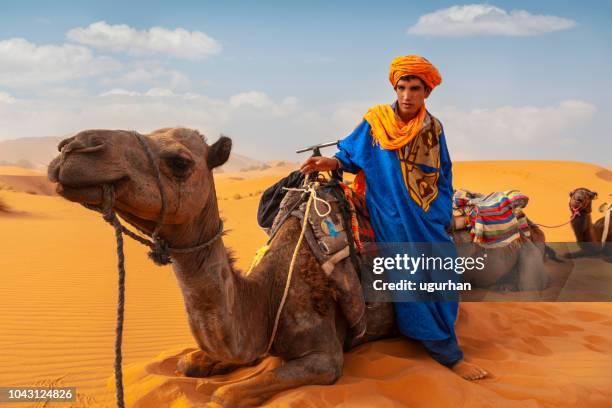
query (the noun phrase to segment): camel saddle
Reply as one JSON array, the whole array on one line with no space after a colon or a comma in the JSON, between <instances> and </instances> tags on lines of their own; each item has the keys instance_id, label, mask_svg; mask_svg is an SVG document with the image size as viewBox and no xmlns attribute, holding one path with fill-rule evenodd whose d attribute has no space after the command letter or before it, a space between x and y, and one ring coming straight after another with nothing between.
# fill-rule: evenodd
<instances>
[{"instance_id":1,"label":"camel saddle","mask_svg":"<svg viewBox=\"0 0 612 408\"><path fill-rule=\"evenodd\" d=\"M365 302L360 279L361 253L366 243L374 243L375 239L363 198L359 196L343 183L333 179L320 185L316 191L318 200L313 200L308 215L308 227L305 232L305 239L326 275L333 283L338 293L336 301L357 338L365 333ZM303 221L306 212L307 194L301 191L291 190L286 192L279 206L279 210L270 229L271 238L289 216L294 216ZM331 211L327 214L328 207L319 200L324 200L330 205Z\"/></svg>"},{"instance_id":2,"label":"camel saddle","mask_svg":"<svg viewBox=\"0 0 612 408\"><path fill-rule=\"evenodd\" d=\"M518 190L509 190L501 192L494 192L486 195L463 189L454 191L453 202L453 229L457 230L468 229L474 243L484 247L492 248L505 246L523 236L530 236L529 223L523 211L528 202L529 198Z\"/></svg>"}]
</instances>

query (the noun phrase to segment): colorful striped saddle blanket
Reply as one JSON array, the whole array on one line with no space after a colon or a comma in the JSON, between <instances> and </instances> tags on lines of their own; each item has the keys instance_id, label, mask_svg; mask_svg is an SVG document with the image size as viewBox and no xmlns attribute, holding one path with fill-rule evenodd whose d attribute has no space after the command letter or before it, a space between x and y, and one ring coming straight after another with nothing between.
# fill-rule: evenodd
<instances>
[{"instance_id":1,"label":"colorful striped saddle blanket","mask_svg":"<svg viewBox=\"0 0 612 408\"><path fill-rule=\"evenodd\" d=\"M453 199L454 211L458 211L468 216L468 227L474 242L485 247L502 247L523 236L530 236L529 222L522 210L527 205L529 198L518 190L509 190L501 192L495 192L487 195L476 193L463 189L455 190Z\"/></svg>"}]
</instances>

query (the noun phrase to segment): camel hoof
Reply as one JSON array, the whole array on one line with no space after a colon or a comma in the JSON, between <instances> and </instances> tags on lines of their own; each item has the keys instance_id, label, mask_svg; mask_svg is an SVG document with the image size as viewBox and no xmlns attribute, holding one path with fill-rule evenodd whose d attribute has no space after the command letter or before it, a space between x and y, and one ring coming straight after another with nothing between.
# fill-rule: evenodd
<instances>
[{"instance_id":1,"label":"camel hoof","mask_svg":"<svg viewBox=\"0 0 612 408\"><path fill-rule=\"evenodd\" d=\"M199 350L182 356L177 363L176 372L187 377L208 377L212 368L216 362L212 361L203 351Z\"/></svg>"},{"instance_id":2,"label":"camel hoof","mask_svg":"<svg viewBox=\"0 0 612 408\"><path fill-rule=\"evenodd\" d=\"M218 361L212 360L205 352L198 350L182 356L177 363L176 370L178 374L183 376L200 378L223 373L224 369L226 365Z\"/></svg>"}]
</instances>

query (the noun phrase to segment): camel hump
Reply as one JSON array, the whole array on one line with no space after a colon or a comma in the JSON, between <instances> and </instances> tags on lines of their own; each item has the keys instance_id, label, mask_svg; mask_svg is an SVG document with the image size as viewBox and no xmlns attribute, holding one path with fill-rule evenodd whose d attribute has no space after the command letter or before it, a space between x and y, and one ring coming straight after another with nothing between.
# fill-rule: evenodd
<instances>
[{"instance_id":1,"label":"camel hump","mask_svg":"<svg viewBox=\"0 0 612 408\"><path fill-rule=\"evenodd\" d=\"M360 261L357 251L361 248L360 231L357 227L357 210L355 204L348 200L346 194L352 194L352 190L336 180L319 185L316 191L316 199L311 202L308 213L306 212L308 195L296 188L285 193L280 203L270 231L271 235L270 241L288 218L294 216L302 221L306 218L305 240L321 268L336 290L337 295L335 300L356 337L358 337L365 332L365 302L358 272Z\"/></svg>"}]
</instances>

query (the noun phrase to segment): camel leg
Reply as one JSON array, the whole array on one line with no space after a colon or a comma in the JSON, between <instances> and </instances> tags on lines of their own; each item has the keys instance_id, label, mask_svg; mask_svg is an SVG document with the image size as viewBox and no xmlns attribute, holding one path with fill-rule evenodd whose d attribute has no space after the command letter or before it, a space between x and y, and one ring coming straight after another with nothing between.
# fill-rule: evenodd
<instances>
[{"instance_id":1,"label":"camel leg","mask_svg":"<svg viewBox=\"0 0 612 408\"><path fill-rule=\"evenodd\" d=\"M211 359L208 354L201 350L197 350L181 357L177 363L177 369L175 373L189 377L195 377L199 378L229 373L240 367L246 366L230 363L225 363L217 360ZM258 360L249 365L257 364Z\"/></svg>"},{"instance_id":2,"label":"camel leg","mask_svg":"<svg viewBox=\"0 0 612 408\"><path fill-rule=\"evenodd\" d=\"M334 383L341 376L343 361L343 354L341 350L333 352L314 352L302 357L287 361L280 367L247 380L237 383L223 386L216 390L211 398L211 402L208 407L219 407L228 408L261 406L267 400L279 392L305 385L319 384L325 385Z\"/></svg>"},{"instance_id":3,"label":"camel leg","mask_svg":"<svg viewBox=\"0 0 612 408\"><path fill-rule=\"evenodd\" d=\"M538 248L538 247L528 240L525 240L519 252L518 269L518 287L519 291L542 290L548 286L549 282L549 276L544 264L542 252Z\"/></svg>"}]
</instances>

